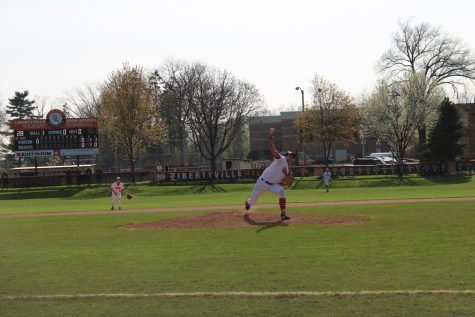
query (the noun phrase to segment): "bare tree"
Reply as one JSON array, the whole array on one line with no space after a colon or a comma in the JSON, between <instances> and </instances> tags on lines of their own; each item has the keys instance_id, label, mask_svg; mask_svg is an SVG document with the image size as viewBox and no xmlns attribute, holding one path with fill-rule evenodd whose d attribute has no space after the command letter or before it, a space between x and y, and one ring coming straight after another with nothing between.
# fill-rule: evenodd
<instances>
[{"instance_id":1,"label":"bare tree","mask_svg":"<svg viewBox=\"0 0 475 317\"><path fill-rule=\"evenodd\" d=\"M47 105L48 103L48 101L46 97L42 97L36 96L35 99L35 107L32 112L32 116L33 114L34 118L41 119L45 118L49 110Z\"/></svg>"},{"instance_id":2,"label":"bare tree","mask_svg":"<svg viewBox=\"0 0 475 317\"><path fill-rule=\"evenodd\" d=\"M4 157L3 156L8 152L8 147L4 142L4 140L2 136L1 131L3 131L3 127L6 125L7 121L7 117L6 113L4 109L0 108L0 156Z\"/></svg>"},{"instance_id":3,"label":"bare tree","mask_svg":"<svg viewBox=\"0 0 475 317\"><path fill-rule=\"evenodd\" d=\"M134 67L124 64L122 69L113 72L102 88L100 102L101 106L101 110L99 118L101 126L105 131L117 151L120 147L129 163L132 172L134 171L134 167L141 154L145 152L147 148L154 144L161 142L163 139L165 127L154 98L154 88L150 84L147 76L142 68L138 66Z\"/></svg>"},{"instance_id":4,"label":"bare tree","mask_svg":"<svg viewBox=\"0 0 475 317\"><path fill-rule=\"evenodd\" d=\"M444 33L438 28L425 23L413 26L410 22L400 22L400 30L392 36L393 47L383 54L378 65L379 70L385 77L395 81L405 81L415 73L422 74L427 82L424 86L424 96L429 96L436 87L445 86L451 87L454 93L458 97L460 88L465 87L464 83L468 80L474 83L475 75L475 57L471 51L463 45L461 41ZM423 145L426 141L426 122L420 122L419 131L419 143Z\"/></svg>"},{"instance_id":5,"label":"bare tree","mask_svg":"<svg viewBox=\"0 0 475 317\"><path fill-rule=\"evenodd\" d=\"M4 109L0 108L0 127L6 123L6 113Z\"/></svg>"},{"instance_id":6,"label":"bare tree","mask_svg":"<svg viewBox=\"0 0 475 317\"><path fill-rule=\"evenodd\" d=\"M187 120L190 130L191 139L194 145L199 149L200 153L206 160L210 161L211 169L216 170L218 157L229 147L249 115L259 108L261 101L260 94L254 85L238 79L226 71L220 71L202 64L197 63L190 66L192 70L188 74L189 78L187 87L185 100L188 105L189 113Z\"/></svg>"},{"instance_id":7,"label":"bare tree","mask_svg":"<svg viewBox=\"0 0 475 317\"><path fill-rule=\"evenodd\" d=\"M160 112L167 125L167 139L166 141L169 145L169 149L174 158L179 162L184 162L187 143L187 137L188 133L186 120L189 115L189 104L186 100L186 94L193 79L193 73L194 71L192 66L182 61L168 61L161 67L153 72L150 78L151 84L155 86L155 91L160 94L157 96Z\"/></svg>"},{"instance_id":8,"label":"bare tree","mask_svg":"<svg viewBox=\"0 0 475 317\"><path fill-rule=\"evenodd\" d=\"M355 106L352 102L350 96L340 89L334 84L329 82L322 77L316 75L312 81L312 86L311 90L313 99L311 107L307 111L300 113L299 117L294 124L303 133L303 142L321 142L324 152L324 158L328 159L335 144L340 143L352 142L357 129L357 110Z\"/></svg>"},{"instance_id":9,"label":"bare tree","mask_svg":"<svg viewBox=\"0 0 475 317\"><path fill-rule=\"evenodd\" d=\"M380 60L379 69L388 75L403 80L407 79L408 74L414 72L423 73L425 78L431 83L426 88L429 93L433 87L440 85L448 84L457 92L457 85L462 85L460 78L466 78L473 81L475 78L475 58L469 49L465 48L460 40L453 38L446 34L441 32L440 28L436 28L426 23L413 26L407 21L400 24L400 31L393 36L393 43L394 47L384 53Z\"/></svg>"},{"instance_id":10,"label":"bare tree","mask_svg":"<svg viewBox=\"0 0 475 317\"><path fill-rule=\"evenodd\" d=\"M74 92L70 93L63 99L65 111L66 112L75 117L84 118L89 118L98 117L100 112L100 88L98 85L88 84L81 88L77 88Z\"/></svg>"}]
</instances>

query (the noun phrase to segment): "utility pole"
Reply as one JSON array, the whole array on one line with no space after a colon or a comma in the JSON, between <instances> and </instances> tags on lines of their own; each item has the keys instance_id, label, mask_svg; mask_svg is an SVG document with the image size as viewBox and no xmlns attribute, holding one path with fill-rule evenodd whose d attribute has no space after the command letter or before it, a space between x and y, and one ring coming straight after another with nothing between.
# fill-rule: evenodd
<instances>
[{"instance_id":1,"label":"utility pole","mask_svg":"<svg viewBox=\"0 0 475 317\"><path fill-rule=\"evenodd\" d=\"M303 135L302 137L302 134L300 136L302 149L303 155L303 164L305 167L306 163L306 150ZM305 111L304 96L304 92L302 88L301 87L297 87L294 89L302 91L301 92L302 110L302 115ZM302 133L302 131L300 132Z\"/></svg>"}]
</instances>

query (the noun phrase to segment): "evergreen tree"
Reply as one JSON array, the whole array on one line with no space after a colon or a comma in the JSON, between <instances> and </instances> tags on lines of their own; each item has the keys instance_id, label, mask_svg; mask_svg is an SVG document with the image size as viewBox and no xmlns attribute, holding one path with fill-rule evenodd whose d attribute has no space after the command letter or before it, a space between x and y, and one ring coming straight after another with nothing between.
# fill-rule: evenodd
<instances>
[{"instance_id":1,"label":"evergreen tree","mask_svg":"<svg viewBox=\"0 0 475 317\"><path fill-rule=\"evenodd\" d=\"M17 119L23 119L30 118L34 117L33 112L35 108L34 103L36 101L27 99L29 92L25 90L24 92L15 92L15 96L9 100L9 105L7 105L7 109L6 113L10 116L12 120Z\"/></svg>"},{"instance_id":2,"label":"evergreen tree","mask_svg":"<svg viewBox=\"0 0 475 317\"><path fill-rule=\"evenodd\" d=\"M0 135L2 135L9 138L9 144L5 144L1 145L1 150L2 154L6 154L14 151L13 131L12 132L13 121L17 119L24 119L35 118L33 111L36 107L34 105L35 101L28 99L29 92L25 90L24 92L15 92L14 97L9 99L9 104L5 107L8 109L4 112L10 116L10 120L8 122L8 129L0 131Z\"/></svg>"},{"instance_id":3,"label":"evergreen tree","mask_svg":"<svg viewBox=\"0 0 475 317\"><path fill-rule=\"evenodd\" d=\"M445 98L441 105L438 119L431 131L429 137L428 148L431 159L440 161L455 160L456 157L463 154L463 145L458 144L459 139L464 135L463 130L463 125L461 121L460 113L453 103L447 98Z\"/></svg>"}]
</instances>

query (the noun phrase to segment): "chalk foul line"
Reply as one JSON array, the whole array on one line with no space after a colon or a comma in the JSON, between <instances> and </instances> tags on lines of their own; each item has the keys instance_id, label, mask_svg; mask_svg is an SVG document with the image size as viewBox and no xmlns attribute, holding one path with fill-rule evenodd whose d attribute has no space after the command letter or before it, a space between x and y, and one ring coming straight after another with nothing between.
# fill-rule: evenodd
<instances>
[{"instance_id":1,"label":"chalk foul line","mask_svg":"<svg viewBox=\"0 0 475 317\"><path fill-rule=\"evenodd\" d=\"M93 298L136 298L159 297L249 297L263 297L286 296L350 296L354 296L401 295L465 295L463 294L475 295L475 290L396 290L338 291L277 291L273 292L269 291L252 291L248 292L244 291L204 292L172 292L150 293L109 293L87 294L67 294L45 295L5 295L0 298L7 300L43 299L70 299Z\"/></svg>"}]
</instances>

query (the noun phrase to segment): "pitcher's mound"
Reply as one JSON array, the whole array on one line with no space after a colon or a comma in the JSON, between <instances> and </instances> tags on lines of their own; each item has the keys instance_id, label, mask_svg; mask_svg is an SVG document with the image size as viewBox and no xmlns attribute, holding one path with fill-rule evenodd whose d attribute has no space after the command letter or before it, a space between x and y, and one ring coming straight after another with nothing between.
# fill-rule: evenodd
<instances>
[{"instance_id":1,"label":"pitcher's mound","mask_svg":"<svg viewBox=\"0 0 475 317\"><path fill-rule=\"evenodd\" d=\"M289 214L291 220L281 221L279 213L252 212L244 214L241 212L221 212L219 213L211 213L200 215L167 219L147 223L133 224L129 224L122 227L129 229L178 229L201 228L247 227L250 226L270 226L284 224L352 224L364 221L368 219L367 217L355 216L347 216L299 215Z\"/></svg>"}]
</instances>

